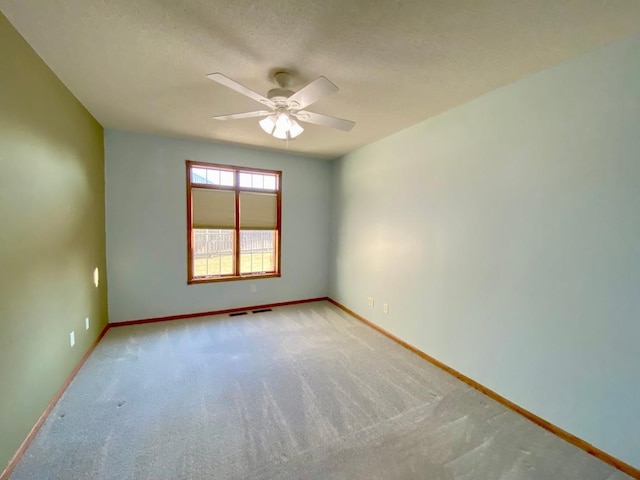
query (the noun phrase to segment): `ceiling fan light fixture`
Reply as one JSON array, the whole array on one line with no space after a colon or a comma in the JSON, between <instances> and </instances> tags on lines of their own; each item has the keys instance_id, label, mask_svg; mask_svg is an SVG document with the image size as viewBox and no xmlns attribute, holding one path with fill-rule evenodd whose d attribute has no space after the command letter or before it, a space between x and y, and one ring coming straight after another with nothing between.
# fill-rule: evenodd
<instances>
[{"instance_id":1,"label":"ceiling fan light fixture","mask_svg":"<svg viewBox=\"0 0 640 480\"><path fill-rule=\"evenodd\" d=\"M296 138L299 135L304 131L303 127L298 124L290 115L288 111L281 111L277 113L266 117L259 121L260 127L268 134L276 138L283 140Z\"/></svg>"}]
</instances>

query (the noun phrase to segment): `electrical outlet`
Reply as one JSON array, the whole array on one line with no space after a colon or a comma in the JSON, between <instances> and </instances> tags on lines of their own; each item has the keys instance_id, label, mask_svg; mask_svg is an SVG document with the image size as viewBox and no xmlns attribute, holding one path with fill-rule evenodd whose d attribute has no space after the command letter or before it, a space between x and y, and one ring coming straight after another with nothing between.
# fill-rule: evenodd
<instances>
[{"instance_id":1,"label":"electrical outlet","mask_svg":"<svg viewBox=\"0 0 640 480\"><path fill-rule=\"evenodd\" d=\"M383 313L388 314L389 312L389 305L386 303L384 303L383 306Z\"/></svg>"},{"instance_id":2,"label":"electrical outlet","mask_svg":"<svg viewBox=\"0 0 640 480\"><path fill-rule=\"evenodd\" d=\"M86 317L85 320L85 329L88 330L90 325L89 317Z\"/></svg>"},{"instance_id":3,"label":"electrical outlet","mask_svg":"<svg viewBox=\"0 0 640 480\"><path fill-rule=\"evenodd\" d=\"M74 347L75 343L75 332L73 331L71 332L70 333L70 346L73 347Z\"/></svg>"},{"instance_id":4,"label":"electrical outlet","mask_svg":"<svg viewBox=\"0 0 640 480\"><path fill-rule=\"evenodd\" d=\"M256 286L255 284L251 284L250 289L251 293L256 293L257 289L256 290Z\"/></svg>"},{"instance_id":5,"label":"electrical outlet","mask_svg":"<svg viewBox=\"0 0 640 480\"><path fill-rule=\"evenodd\" d=\"M372 297L368 297L367 299L367 303L369 307L373 308L374 306L374 298Z\"/></svg>"}]
</instances>

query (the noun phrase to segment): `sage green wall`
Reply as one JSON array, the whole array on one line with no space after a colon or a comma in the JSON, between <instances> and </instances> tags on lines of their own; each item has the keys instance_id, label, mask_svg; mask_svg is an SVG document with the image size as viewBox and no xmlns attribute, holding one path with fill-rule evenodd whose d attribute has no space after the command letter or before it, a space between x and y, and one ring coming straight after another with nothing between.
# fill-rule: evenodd
<instances>
[{"instance_id":1,"label":"sage green wall","mask_svg":"<svg viewBox=\"0 0 640 480\"><path fill-rule=\"evenodd\" d=\"M107 323L104 209L104 164L103 129L82 106L13 28L4 16L0 14L0 470L4 468L65 379ZM93 283L93 269L99 267L102 281L97 289ZM76 347L70 348L69 334L74 329L76 337ZM91 319L89 331L84 327L85 316Z\"/></svg>"},{"instance_id":2,"label":"sage green wall","mask_svg":"<svg viewBox=\"0 0 640 480\"><path fill-rule=\"evenodd\" d=\"M640 36L603 48L493 92L474 101L349 154L333 166L333 267L330 286L333 298L415 346L529 410L631 464L640 467L640 145ZM374 309L367 306L367 296L375 297ZM389 315L382 312L384 303L391 305Z\"/></svg>"}]
</instances>

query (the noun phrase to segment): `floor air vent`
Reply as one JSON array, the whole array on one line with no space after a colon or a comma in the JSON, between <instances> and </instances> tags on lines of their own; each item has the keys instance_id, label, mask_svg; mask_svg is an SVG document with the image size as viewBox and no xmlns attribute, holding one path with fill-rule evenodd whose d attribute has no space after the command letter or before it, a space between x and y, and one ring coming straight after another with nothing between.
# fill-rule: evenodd
<instances>
[{"instance_id":1,"label":"floor air vent","mask_svg":"<svg viewBox=\"0 0 640 480\"><path fill-rule=\"evenodd\" d=\"M230 313L229 316L231 317L243 315L245 315L249 312L244 311L242 312L238 312Z\"/></svg>"},{"instance_id":2,"label":"floor air vent","mask_svg":"<svg viewBox=\"0 0 640 480\"><path fill-rule=\"evenodd\" d=\"M264 308L266 309L262 309L252 310L252 313L256 314L257 313L269 312L273 310L269 308Z\"/></svg>"}]
</instances>

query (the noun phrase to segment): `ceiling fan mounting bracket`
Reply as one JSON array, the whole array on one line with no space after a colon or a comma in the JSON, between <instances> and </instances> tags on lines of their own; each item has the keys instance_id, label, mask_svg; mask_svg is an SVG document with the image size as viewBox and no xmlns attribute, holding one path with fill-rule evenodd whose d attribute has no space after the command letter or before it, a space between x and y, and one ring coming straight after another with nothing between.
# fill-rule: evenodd
<instances>
[{"instance_id":1,"label":"ceiling fan mounting bracket","mask_svg":"<svg viewBox=\"0 0 640 480\"><path fill-rule=\"evenodd\" d=\"M271 76L272 80L279 86L270 90L267 94L267 98L272 101L278 106L284 106L287 98L295 93L289 89L293 79L292 75L289 71L283 70L276 70Z\"/></svg>"},{"instance_id":2,"label":"ceiling fan mounting bracket","mask_svg":"<svg viewBox=\"0 0 640 480\"><path fill-rule=\"evenodd\" d=\"M291 72L284 70L279 70L272 74L272 78L275 83L282 89L288 90L291 85L293 78Z\"/></svg>"}]
</instances>

